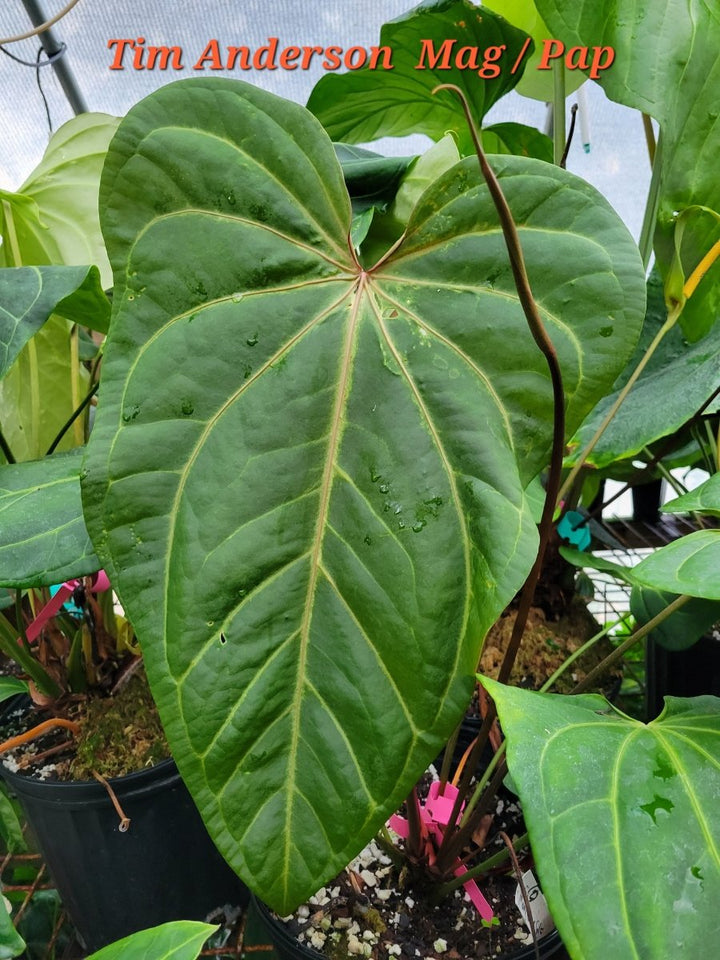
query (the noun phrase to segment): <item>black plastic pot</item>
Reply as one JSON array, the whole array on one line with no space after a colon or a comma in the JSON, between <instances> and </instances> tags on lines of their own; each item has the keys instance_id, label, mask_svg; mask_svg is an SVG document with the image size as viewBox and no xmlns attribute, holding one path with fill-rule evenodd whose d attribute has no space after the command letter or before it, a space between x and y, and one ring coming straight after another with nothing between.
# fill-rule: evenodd
<instances>
[{"instance_id":1,"label":"black plastic pot","mask_svg":"<svg viewBox=\"0 0 720 960\"><path fill-rule=\"evenodd\" d=\"M244 906L248 900L248 890L217 852L172 759L150 768L108 781L131 824L126 832L119 831L120 821L106 790L99 782L47 782L13 773L0 766L0 773L21 804L60 897L87 949L93 951L132 932L172 920L202 918L221 905Z\"/></svg>"},{"instance_id":2,"label":"black plastic pot","mask_svg":"<svg viewBox=\"0 0 720 960\"><path fill-rule=\"evenodd\" d=\"M720 696L720 639L714 633L702 637L691 647L676 651L666 649L649 636L646 648L646 715L649 720L655 719L663 709L665 696L690 697L705 695Z\"/></svg>"},{"instance_id":3,"label":"black plastic pot","mask_svg":"<svg viewBox=\"0 0 720 960\"><path fill-rule=\"evenodd\" d=\"M313 948L298 941L268 907L252 894L252 902L281 960L328 960L325 956ZM538 941L540 960L545 960L558 952L564 946L556 929ZM536 955L534 945L520 947L512 952L498 955L497 960L535 960Z\"/></svg>"}]
</instances>

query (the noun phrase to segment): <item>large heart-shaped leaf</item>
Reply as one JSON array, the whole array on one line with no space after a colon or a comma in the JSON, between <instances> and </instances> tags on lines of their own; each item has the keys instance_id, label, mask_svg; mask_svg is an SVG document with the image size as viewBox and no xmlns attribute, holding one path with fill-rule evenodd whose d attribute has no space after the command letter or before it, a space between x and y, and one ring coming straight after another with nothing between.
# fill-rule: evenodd
<instances>
[{"instance_id":1,"label":"large heart-shaped leaf","mask_svg":"<svg viewBox=\"0 0 720 960\"><path fill-rule=\"evenodd\" d=\"M495 213L474 159L445 172L419 199L402 246L371 269L359 267L349 244L350 203L330 141L308 111L243 83L201 78L166 86L130 111L110 148L102 188L103 224L116 282L99 413L89 446L82 489L88 528L141 641L151 684L179 767L223 854L270 903L285 913L346 863L400 801L464 711L483 635L522 582L535 556L536 531L522 490L547 460L552 422L549 376L520 310ZM633 347L644 308L644 280L636 249L614 213L594 190L568 173L537 161L508 157L494 163L516 216L535 293L565 370L569 421L576 424L613 380Z\"/></svg>"},{"instance_id":2,"label":"large heart-shaped leaf","mask_svg":"<svg viewBox=\"0 0 720 960\"><path fill-rule=\"evenodd\" d=\"M564 943L573 960L665 960L669 957L703 957L720 934L720 825L715 813L720 786L720 700L711 696L683 700L667 697L665 710L658 719L646 725L620 714L600 695L561 697L502 686L486 679L482 681L494 697L507 739L508 766L520 796L544 892Z\"/></svg>"},{"instance_id":3,"label":"large heart-shaped leaf","mask_svg":"<svg viewBox=\"0 0 720 960\"><path fill-rule=\"evenodd\" d=\"M716 3L699 0L618 0L536 0L537 8L554 35L567 45L610 46L616 51L613 65L599 79L609 98L647 113L659 120L662 136L660 192L656 253L664 277L674 255L673 232L677 212L698 204L720 211L720 179L716 174L717 157L720 152L720 126L718 122L717 91L720 86L720 8ZM681 322L695 340L709 329L720 311L720 260L708 272L684 310ZM709 216L686 233L683 255L686 276L720 237L720 222Z\"/></svg>"},{"instance_id":4,"label":"large heart-shaped leaf","mask_svg":"<svg viewBox=\"0 0 720 960\"><path fill-rule=\"evenodd\" d=\"M439 84L454 83L464 91L478 125L496 101L514 87L522 74L522 66L513 74L512 68L522 51L527 35L487 8L481 8L467 0L425 0L409 12L381 27L379 48L390 51L391 68L373 68L367 67L340 74L326 73L314 87L306 106L320 119L333 140L361 143L387 136L399 137L422 132L437 141L450 131L471 150L464 115L457 97L448 91L432 92ZM485 52L489 49L488 64L484 68Z\"/></svg>"},{"instance_id":5,"label":"large heart-shaped leaf","mask_svg":"<svg viewBox=\"0 0 720 960\"><path fill-rule=\"evenodd\" d=\"M89 956L86 960L196 960L205 942L218 927L212 925L195 921L175 921L137 932L121 940L107 946Z\"/></svg>"},{"instance_id":6,"label":"large heart-shaped leaf","mask_svg":"<svg viewBox=\"0 0 720 960\"><path fill-rule=\"evenodd\" d=\"M84 450L78 449L42 460L6 465L0 468L0 584L7 587L28 587L50 585L97 571L101 565L94 553L83 517L80 489L80 469Z\"/></svg>"},{"instance_id":7,"label":"large heart-shaped leaf","mask_svg":"<svg viewBox=\"0 0 720 960\"><path fill-rule=\"evenodd\" d=\"M4 376L22 348L53 312L83 325L106 332L109 315L109 303L102 290L96 267L29 267L3 270L0 274L0 377Z\"/></svg>"}]
</instances>

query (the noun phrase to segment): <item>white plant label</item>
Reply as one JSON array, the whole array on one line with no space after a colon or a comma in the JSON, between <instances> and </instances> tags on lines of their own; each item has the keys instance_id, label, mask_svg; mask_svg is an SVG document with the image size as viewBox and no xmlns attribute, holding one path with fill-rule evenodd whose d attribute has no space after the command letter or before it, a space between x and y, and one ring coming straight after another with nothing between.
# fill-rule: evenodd
<instances>
[{"instance_id":1,"label":"white plant label","mask_svg":"<svg viewBox=\"0 0 720 960\"><path fill-rule=\"evenodd\" d=\"M555 929L555 924L549 911L546 900L532 871L528 870L523 874L522 879L531 909L535 928L535 933L537 937L543 936ZM531 929L524 898L520 884L518 884L515 896L515 903L522 916L526 926Z\"/></svg>"}]
</instances>

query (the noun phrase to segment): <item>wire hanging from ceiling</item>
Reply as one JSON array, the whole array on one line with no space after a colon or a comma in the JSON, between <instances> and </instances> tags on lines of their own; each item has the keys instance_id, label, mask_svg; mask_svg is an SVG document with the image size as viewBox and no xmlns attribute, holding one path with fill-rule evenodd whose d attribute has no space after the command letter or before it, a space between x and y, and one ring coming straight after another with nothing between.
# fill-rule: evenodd
<instances>
[{"instance_id":1,"label":"wire hanging from ceiling","mask_svg":"<svg viewBox=\"0 0 720 960\"><path fill-rule=\"evenodd\" d=\"M23 33L17 35L4 38L0 38L0 46L6 45L33 37L43 32L60 20L80 1L78 0L70 0L56 15L39 25Z\"/></svg>"},{"instance_id":2,"label":"wire hanging from ceiling","mask_svg":"<svg viewBox=\"0 0 720 960\"><path fill-rule=\"evenodd\" d=\"M0 52L4 54L15 62L24 66L29 66L35 70L37 84L43 103L49 131L52 135L53 129L53 124L49 104L43 87L40 68L51 65L60 59L65 53L67 49L66 43L62 42L58 51L51 56L42 60L43 48L39 47L35 61L31 61L25 60L8 51L4 46L0 45Z\"/></svg>"}]
</instances>

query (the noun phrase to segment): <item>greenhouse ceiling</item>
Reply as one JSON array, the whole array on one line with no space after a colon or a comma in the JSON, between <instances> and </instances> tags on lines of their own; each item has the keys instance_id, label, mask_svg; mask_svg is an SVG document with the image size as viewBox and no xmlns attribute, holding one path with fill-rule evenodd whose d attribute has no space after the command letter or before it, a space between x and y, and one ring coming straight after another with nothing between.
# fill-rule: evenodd
<instances>
[{"instance_id":1,"label":"greenhouse ceiling","mask_svg":"<svg viewBox=\"0 0 720 960\"><path fill-rule=\"evenodd\" d=\"M378 43L380 26L412 8L412 0L321 1L310 7L305 0L206 0L201 4L187 0L149 5L145 0L127 0L111 4L96 0L4 0L0 13L0 136L0 189L18 190L42 155L50 135L79 109L123 115L131 105L158 87L179 78L212 74L244 79L303 104L324 71L320 57L314 57L305 69L216 69L215 52L237 45L256 51L276 38L279 50L287 46L366 48ZM649 166L640 115L608 101L597 84L589 82L583 87L586 104L582 136L575 137L567 167L596 185L610 199L637 238L645 200L644 191L636 189L638 175L649 177ZM513 93L502 99L489 115L493 121L514 120L543 128L546 122L546 104ZM416 136L410 143L385 139L378 148L385 153L418 153L428 142ZM41 47L37 34L12 43L14 38L59 15ZM148 51L151 46L176 48L151 67ZM503 0L495 0L494 7L501 13ZM583 148L582 139L590 142L589 153ZM633 171L634 178L621 176L624 171ZM578 97L568 97L568 108Z\"/></svg>"}]
</instances>

